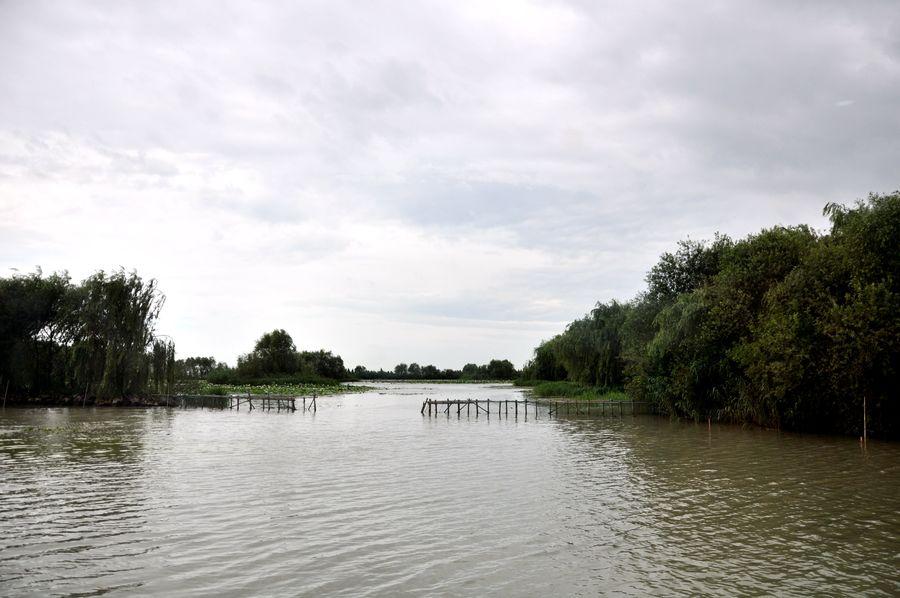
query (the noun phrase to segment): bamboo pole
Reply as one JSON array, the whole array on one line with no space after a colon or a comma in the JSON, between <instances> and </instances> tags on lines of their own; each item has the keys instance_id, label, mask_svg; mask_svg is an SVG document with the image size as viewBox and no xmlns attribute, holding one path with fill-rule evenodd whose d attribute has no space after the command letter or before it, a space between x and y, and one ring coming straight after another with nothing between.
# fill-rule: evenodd
<instances>
[{"instance_id":1,"label":"bamboo pole","mask_svg":"<svg viewBox=\"0 0 900 598\"><path fill-rule=\"evenodd\" d=\"M863 400L863 446L865 447L867 444L867 405L866 396L864 393Z\"/></svg>"}]
</instances>

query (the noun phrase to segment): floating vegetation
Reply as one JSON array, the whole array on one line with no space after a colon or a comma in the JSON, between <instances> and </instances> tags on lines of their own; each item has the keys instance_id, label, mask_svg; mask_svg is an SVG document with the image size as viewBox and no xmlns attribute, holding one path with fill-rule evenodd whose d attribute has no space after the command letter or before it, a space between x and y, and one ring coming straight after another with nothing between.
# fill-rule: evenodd
<instances>
[{"instance_id":1,"label":"floating vegetation","mask_svg":"<svg viewBox=\"0 0 900 598\"><path fill-rule=\"evenodd\" d=\"M181 384L175 389L178 394L213 395L227 396L250 393L252 395L319 396L366 392L373 389L367 386L336 383L332 384L312 383L270 384L246 384L242 385L222 384L212 384L206 381L200 380Z\"/></svg>"}]
</instances>

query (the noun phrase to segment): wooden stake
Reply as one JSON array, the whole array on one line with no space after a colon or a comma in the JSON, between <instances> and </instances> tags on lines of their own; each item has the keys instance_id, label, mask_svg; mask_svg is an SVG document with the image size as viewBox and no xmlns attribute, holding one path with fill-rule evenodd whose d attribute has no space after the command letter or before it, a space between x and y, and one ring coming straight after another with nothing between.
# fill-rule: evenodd
<instances>
[{"instance_id":1,"label":"wooden stake","mask_svg":"<svg viewBox=\"0 0 900 598\"><path fill-rule=\"evenodd\" d=\"M863 400L863 444L865 448L867 441L867 409L866 396L864 393Z\"/></svg>"}]
</instances>

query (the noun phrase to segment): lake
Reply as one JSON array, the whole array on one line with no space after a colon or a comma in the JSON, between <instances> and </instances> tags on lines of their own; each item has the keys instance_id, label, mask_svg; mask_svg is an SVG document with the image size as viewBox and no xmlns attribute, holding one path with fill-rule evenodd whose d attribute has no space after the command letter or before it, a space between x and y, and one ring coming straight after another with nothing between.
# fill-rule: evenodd
<instances>
[{"instance_id":1,"label":"lake","mask_svg":"<svg viewBox=\"0 0 900 598\"><path fill-rule=\"evenodd\" d=\"M560 596L705 594L716 595L898 595L900 583L900 444L871 442L865 452L854 439L680 422L650 416L533 418L421 416L424 398L513 399L521 393L509 385L405 384L378 383L374 392L319 398L317 413L155 409L6 409L0 412L0 595L385 596Z\"/></svg>"}]
</instances>

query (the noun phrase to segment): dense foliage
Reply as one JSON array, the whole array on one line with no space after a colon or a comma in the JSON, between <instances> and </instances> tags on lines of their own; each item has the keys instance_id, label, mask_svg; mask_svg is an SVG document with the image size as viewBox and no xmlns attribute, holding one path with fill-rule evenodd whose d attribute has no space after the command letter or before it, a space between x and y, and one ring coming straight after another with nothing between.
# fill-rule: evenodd
<instances>
[{"instance_id":1,"label":"dense foliage","mask_svg":"<svg viewBox=\"0 0 900 598\"><path fill-rule=\"evenodd\" d=\"M154 326L165 297L157 291L155 280L144 281L135 272L96 273L79 284L73 284L66 272L45 276L39 272L0 279L0 386L12 396L45 396L73 394L95 397L126 397L145 392L150 384L159 389L173 379L174 344L154 337Z\"/></svg>"},{"instance_id":2,"label":"dense foliage","mask_svg":"<svg viewBox=\"0 0 900 598\"><path fill-rule=\"evenodd\" d=\"M753 423L786 429L861 434L865 399L869 434L896 439L900 434L900 192L888 195L873 195L851 207L830 204L824 209L831 221L831 231L822 235L806 226L774 227L737 241L719 235L710 243L683 241L676 252L664 254L647 275L647 290L629 303L599 303L588 315L571 323L564 332L538 346L522 377L528 380L562 380L609 389L624 388L634 398L654 402L663 412L682 417Z\"/></svg>"},{"instance_id":3,"label":"dense foliage","mask_svg":"<svg viewBox=\"0 0 900 598\"><path fill-rule=\"evenodd\" d=\"M325 350L313 351L298 351L291 336L284 329L276 329L261 336L256 343L252 352L239 356L236 368L230 368L213 360L205 376L210 382L221 384L292 383L332 382L348 379L348 374L341 357Z\"/></svg>"},{"instance_id":4,"label":"dense foliage","mask_svg":"<svg viewBox=\"0 0 900 598\"><path fill-rule=\"evenodd\" d=\"M508 360L493 359L487 364L478 365L473 363L466 364L461 370L447 369L440 369L433 365L421 366L417 363L413 362L409 364L403 363L397 364L392 371L379 370L375 371L369 370L363 366L356 366L353 371L354 376L360 379L377 380L443 380L466 381L505 380L514 380L518 374L513 364Z\"/></svg>"}]
</instances>

